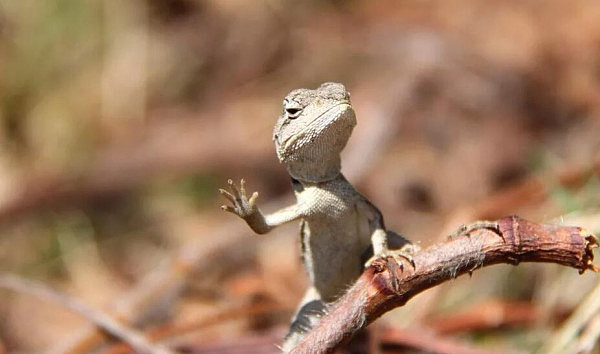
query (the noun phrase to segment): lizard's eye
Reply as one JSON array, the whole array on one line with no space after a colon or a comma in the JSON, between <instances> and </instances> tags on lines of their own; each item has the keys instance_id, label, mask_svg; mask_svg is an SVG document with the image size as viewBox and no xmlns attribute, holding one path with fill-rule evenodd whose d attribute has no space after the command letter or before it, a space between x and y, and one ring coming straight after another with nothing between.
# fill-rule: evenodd
<instances>
[{"instance_id":1,"label":"lizard's eye","mask_svg":"<svg viewBox=\"0 0 600 354\"><path fill-rule=\"evenodd\" d=\"M296 118L302 113L303 107L301 104L291 99L286 98L283 103L284 113L288 119L294 119Z\"/></svg>"},{"instance_id":2,"label":"lizard's eye","mask_svg":"<svg viewBox=\"0 0 600 354\"><path fill-rule=\"evenodd\" d=\"M300 114L302 110L301 108L295 107L286 107L285 109L288 118L293 119L297 118Z\"/></svg>"}]
</instances>

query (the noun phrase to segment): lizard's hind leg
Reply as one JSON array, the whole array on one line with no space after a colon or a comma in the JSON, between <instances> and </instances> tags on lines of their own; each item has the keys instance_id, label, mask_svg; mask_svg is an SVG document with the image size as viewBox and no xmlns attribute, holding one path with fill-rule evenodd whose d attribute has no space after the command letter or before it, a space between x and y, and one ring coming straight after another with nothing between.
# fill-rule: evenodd
<instances>
[{"instance_id":1,"label":"lizard's hind leg","mask_svg":"<svg viewBox=\"0 0 600 354\"><path fill-rule=\"evenodd\" d=\"M319 320L325 313L325 303L321 298L319 294L314 287L310 287L306 292L295 314L292 319L288 333L285 338L281 348L284 353L290 352L301 340L308 331L317 324Z\"/></svg>"}]
</instances>

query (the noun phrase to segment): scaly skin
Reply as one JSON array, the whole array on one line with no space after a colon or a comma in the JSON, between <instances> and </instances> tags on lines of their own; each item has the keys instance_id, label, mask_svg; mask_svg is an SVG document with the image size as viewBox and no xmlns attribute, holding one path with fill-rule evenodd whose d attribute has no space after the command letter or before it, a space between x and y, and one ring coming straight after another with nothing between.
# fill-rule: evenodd
<instances>
[{"instance_id":1,"label":"scaly skin","mask_svg":"<svg viewBox=\"0 0 600 354\"><path fill-rule=\"evenodd\" d=\"M416 248L409 241L386 229L381 212L363 196L357 192L341 173L340 153L345 146L356 123L355 113L350 103L350 96L341 83L324 83L317 90L301 89L290 92L284 100L282 114L275 125L273 137L278 158L290 174L297 203L265 216L256 205L258 194L254 193L248 198L246 191L245 180L241 180L239 189L232 181L228 180L229 192L221 188L220 193L230 201L232 205L223 205L223 209L239 216L257 233L262 234L279 225L302 218L301 237L303 262L311 283L292 321L290 330L282 347L283 352L291 350L302 337L304 332L316 323L326 304L336 300L360 275L364 266L379 257L408 255ZM389 251L388 243L402 251Z\"/></svg>"}]
</instances>

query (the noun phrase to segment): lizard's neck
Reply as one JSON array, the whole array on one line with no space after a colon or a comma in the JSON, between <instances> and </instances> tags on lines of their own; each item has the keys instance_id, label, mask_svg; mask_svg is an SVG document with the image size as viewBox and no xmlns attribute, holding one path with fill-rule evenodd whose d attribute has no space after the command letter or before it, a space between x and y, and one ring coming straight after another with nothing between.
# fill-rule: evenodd
<instances>
[{"instance_id":1,"label":"lizard's neck","mask_svg":"<svg viewBox=\"0 0 600 354\"><path fill-rule=\"evenodd\" d=\"M318 182L314 182L303 180L296 179L293 177L291 177L291 181L293 190L297 193L303 192L305 188L310 187L316 186L322 189L326 185L333 183L334 184L341 182L344 183L349 183L340 171L337 175L330 179Z\"/></svg>"},{"instance_id":2,"label":"lizard's neck","mask_svg":"<svg viewBox=\"0 0 600 354\"><path fill-rule=\"evenodd\" d=\"M288 161L285 164L288 172L292 178L304 183L316 183L325 182L337 178L341 173L341 161L339 156L332 156L329 158L324 154L320 153L323 155L318 158L312 159L309 161L303 159Z\"/></svg>"}]
</instances>

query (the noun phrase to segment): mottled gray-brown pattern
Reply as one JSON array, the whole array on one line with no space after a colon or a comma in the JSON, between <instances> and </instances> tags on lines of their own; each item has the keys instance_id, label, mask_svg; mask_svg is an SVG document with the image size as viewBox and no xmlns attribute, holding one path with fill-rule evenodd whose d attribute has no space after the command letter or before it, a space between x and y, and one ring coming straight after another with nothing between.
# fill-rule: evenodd
<instances>
[{"instance_id":1,"label":"mottled gray-brown pattern","mask_svg":"<svg viewBox=\"0 0 600 354\"><path fill-rule=\"evenodd\" d=\"M264 233L281 224L298 219L302 220L301 232L302 256L311 284L297 310L282 348L286 353L297 344L308 329L316 324L326 305L336 300L360 276L365 263L380 257L401 253L390 253L388 245L398 247L403 246L402 253L408 253L413 245L396 234L386 230L381 212L354 188L341 173L340 153L345 146L356 123L356 117L350 102L350 96L343 85L338 83L325 83L315 90L300 89L290 92L283 101L283 111L275 126L273 136L278 158L289 172L297 199L297 203L271 214L264 215L257 207L257 192L248 198L243 179L238 187L229 180L230 192L224 190L220 191L234 205L222 207L243 218L256 233Z\"/></svg>"}]
</instances>

